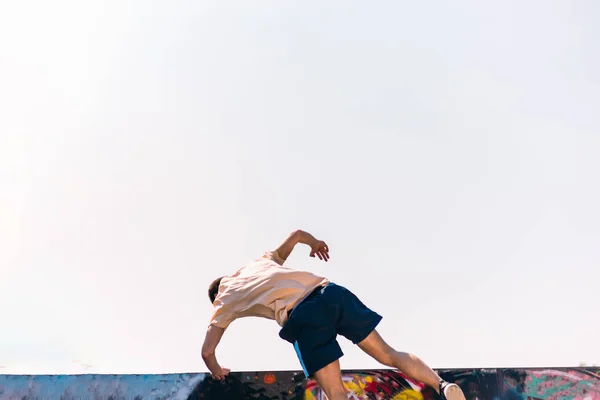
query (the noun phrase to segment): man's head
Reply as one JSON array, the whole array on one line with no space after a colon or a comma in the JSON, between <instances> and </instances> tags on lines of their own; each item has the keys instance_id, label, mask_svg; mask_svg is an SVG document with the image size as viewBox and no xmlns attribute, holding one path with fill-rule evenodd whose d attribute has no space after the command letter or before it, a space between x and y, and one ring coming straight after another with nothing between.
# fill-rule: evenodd
<instances>
[{"instance_id":1,"label":"man's head","mask_svg":"<svg viewBox=\"0 0 600 400\"><path fill-rule=\"evenodd\" d=\"M219 290L219 286L221 281L223 277L220 277L216 279L209 285L208 293L211 303L214 303L215 300Z\"/></svg>"}]
</instances>

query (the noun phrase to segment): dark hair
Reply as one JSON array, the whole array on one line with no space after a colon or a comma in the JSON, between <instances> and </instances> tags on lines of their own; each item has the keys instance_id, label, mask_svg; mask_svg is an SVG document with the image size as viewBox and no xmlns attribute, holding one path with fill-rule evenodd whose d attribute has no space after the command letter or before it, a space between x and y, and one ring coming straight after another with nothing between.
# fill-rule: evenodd
<instances>
[{"instance_id":1,"label":"dark hair","mask_svg":"<svg viewBox=\"0 0 600 400\"><path fill-rule=\"evenodd\" d=\"M211 303L214 303L215 300L219 290L220 283L223 277L220 277L216 279L209 285L208 293Z\"/></svg>"}]
</instances>

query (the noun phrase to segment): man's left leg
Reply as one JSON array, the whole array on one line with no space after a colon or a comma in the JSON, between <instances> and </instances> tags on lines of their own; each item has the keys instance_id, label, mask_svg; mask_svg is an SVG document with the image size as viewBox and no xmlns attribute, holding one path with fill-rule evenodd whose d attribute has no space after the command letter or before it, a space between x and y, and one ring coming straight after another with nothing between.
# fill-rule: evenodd
<instances>
[{"instance_id":1,"label":"man's left leg","mask_svg":"<svg viewBox=\"0 0 600 400\"><path fill-rule=\"evenodd\" d=\"M298 357L307 378L314 378L330 400L347 400L347 395L342 380L339 359L344 355L338 343L335 322L338 318L331 310L335 310L323 296L324 288L311 294L296 307L281 330L279 335L283 339L293 344Z\"/></svg>"},{"instance_id":2,"label":"man's left leg","mask_svg":"<svg viewBox=\"0 0 600 400\"><path fill-rule=\"evenodd\" d=\"M342 381L339 359L316 371L313 375L314 378L330 400L347 400L348 398L345 388Z\"/></svg>"}]
</instances>

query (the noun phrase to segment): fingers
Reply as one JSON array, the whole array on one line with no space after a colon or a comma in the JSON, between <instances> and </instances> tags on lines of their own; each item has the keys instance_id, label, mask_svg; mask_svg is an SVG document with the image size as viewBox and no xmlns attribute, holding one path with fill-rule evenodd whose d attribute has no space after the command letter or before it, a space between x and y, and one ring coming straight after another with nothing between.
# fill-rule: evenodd
<instances>
[{"instance_id":1,"label":"fingers","mask_svg":"<svg viewBox=\"0 0 600 400\"><path fill-rule=\"evenodd\" d=\"M218 380L222 380L230 373L230 369L224 368L222 368L221 372L216 374L214 374L212 375L213 379Z\"/></svg>"},{"instance_id":2,"label":"fingers","mask_svg":"<svg viewBox=\"0 0 600 400\"><path fill-rule=\"evenodd\" d=\"M326 243L323 242L323 245L320 250L321 255L323 260L327 262L329 259L330 258L329 253L329 249Z\"/></svg>"},{"instance_id":3,"label":"fingers","mask_svg":"<svg viewBox=\"0 0 600 400\"><path fill-rule=\"evenodd\" d=\"M310 257L314 258L315 256L319 258L319 259L327 262L330 258L329 253L329 249L327 245L323 242L320 243L320 244L312 248L310 253Z\"/></svg>"},{"instance_id":4,"label":"fingers","mask_svg":"<svg viewBox=\"0 0 600 400\"><path fill-rule=\"evenodd\" d=\"M316 253L319 259L327 262L328 261L330 257L328 251L326 250L321 249Z\"/></svg>"}]
</instances>

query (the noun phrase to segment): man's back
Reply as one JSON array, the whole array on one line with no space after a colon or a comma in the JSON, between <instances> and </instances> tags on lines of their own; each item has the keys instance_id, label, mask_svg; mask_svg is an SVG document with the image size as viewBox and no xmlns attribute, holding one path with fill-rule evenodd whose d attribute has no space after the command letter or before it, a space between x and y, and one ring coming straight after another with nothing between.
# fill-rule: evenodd
<instances>
[{"instance_id":1,"label":"man's back","mask_svg":"<svg viewBox=\"0 0 600 400\"><path fill-rule=\"evenodd\" d=\"M284 325L288 316L288 312L316 287L329 283L327 279L311 272L293 269L283 266L284 261L276 251L265 253L260 259L252 261L231 275L225 276L221 279L217 296L214 303L215 311L211 320L210 324L225 329L234 319L251 316L275 319L280 326Z\"/></svg>"}]
</instances>

